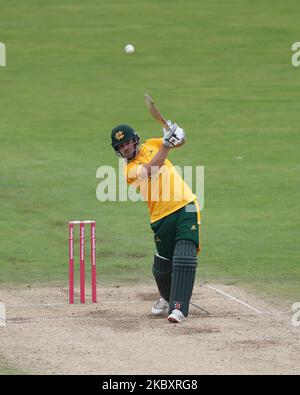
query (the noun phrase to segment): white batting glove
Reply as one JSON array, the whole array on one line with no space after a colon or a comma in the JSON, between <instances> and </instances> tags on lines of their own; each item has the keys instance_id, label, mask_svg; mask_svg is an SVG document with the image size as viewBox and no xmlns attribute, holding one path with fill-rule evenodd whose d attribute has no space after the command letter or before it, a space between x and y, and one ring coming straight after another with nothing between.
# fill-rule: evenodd
<instances>
[{"instance_id":1,"label":"white batting glove","mask_svg":"<svg viewBox=\"0 0 300 395\"><path fill-rule=\"evenodd\" d=\"M169 124L170 130L165 129L167 128L163 128L163 133L164 137L169 133L171 129L173 124L171 120L168 120L167 122L168 126Z\"/></svg>"},{"instance_id":2,"label":"white batting glove","mask_svg":"<svg viewBox=\"0 0 300 395\"><path fill-rule=\"evenodd\" d=\"M185 133L184 129L180 128L176 123L172 123L171 121L167 121L168 124L170 128L170 130L168 130L164 128L163 131L164 135L163 142L164 145L170 148L173 148L182 144L185 139Z\"/></svg>"}]
</instances>

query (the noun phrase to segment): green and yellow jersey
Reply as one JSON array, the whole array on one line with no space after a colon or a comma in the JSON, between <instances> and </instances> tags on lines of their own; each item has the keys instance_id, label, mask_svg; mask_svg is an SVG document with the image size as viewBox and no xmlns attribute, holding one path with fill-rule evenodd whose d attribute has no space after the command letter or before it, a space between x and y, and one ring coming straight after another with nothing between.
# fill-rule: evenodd
<instances>
[{"instance_id":1,"label":"green and yellow jersey","mask_svg":"<svg viewBox=\"0 0 300 395\"><path fill-rule=\"evenodd\" d=\"M147 202L150 214L151 223L152 223L178 210L191 202L195 202L199 209L196 195L192 193L191 189L184 181L173 165L170 160L166 159L163 165L155 175L142 178L141 170L143 165L149 163L158 151L163 141L163 138L152 138L144 142L141 146L138 155L131 161L125 164L124 173L128 184L135 186L140 192L143 199ZM200 224L200 210L198 209L198 221Z\"/></svg>"}]
</instances>

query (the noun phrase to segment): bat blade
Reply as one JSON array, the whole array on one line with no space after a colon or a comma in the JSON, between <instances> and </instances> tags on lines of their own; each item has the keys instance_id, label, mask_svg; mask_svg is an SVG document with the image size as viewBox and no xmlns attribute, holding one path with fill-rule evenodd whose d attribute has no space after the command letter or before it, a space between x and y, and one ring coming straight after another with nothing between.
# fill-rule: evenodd
<instances>
[{"instance_id":1,"label":"bat blade","mask_svg":"<svg viewBox=\"0 0 300 395\"><path fill-rule=\"evenodd\" d=\"M145 93L144 98L145 98L145 102L148 109L151 114L165 129L170 130L170 128L166 120L162 115L158 109L156 105L152 99L149 95Z\"/></svg>"}]
</instances>

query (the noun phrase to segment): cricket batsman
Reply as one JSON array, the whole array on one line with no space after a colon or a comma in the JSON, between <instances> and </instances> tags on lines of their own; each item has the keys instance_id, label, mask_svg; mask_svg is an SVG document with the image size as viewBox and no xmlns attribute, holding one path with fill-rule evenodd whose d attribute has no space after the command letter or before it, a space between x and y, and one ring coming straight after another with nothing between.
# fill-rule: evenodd
<instances>
[{"instance_id":1,"label":"cricket batsman","mask_svg":"<svg viewBox=\"0 0 300 395\"><path fill-rule=\"evenodd\" d=\"M138 189L143 199L147 202L150 214L150 221L156 247L152 270L159 291L160 297L152 306L152 314L157 315L166 315L170 322L179 323L188 316L190 299L192 294L195 278L197 263L197 255L200 250L200 210L197 199L168 158L171 150L182 146L185 142L185 131L176 124L168 120L169 130L163 129L163 138L151 138L140 144L139 136L130 125L121 124L113 128L111 134L112 146L117 155L125 159L124 172L127 183Z\"/></svg>"}]
</instances>

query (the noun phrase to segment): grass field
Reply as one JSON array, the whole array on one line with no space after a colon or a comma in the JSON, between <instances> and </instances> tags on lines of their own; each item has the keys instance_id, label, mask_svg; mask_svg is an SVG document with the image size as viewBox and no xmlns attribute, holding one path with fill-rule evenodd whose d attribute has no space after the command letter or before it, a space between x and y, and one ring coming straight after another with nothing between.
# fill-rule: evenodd
<instances>
[{"instance_id":1,"label":"grass field","mask_svg":"<svg viewBox=\"0 0 300 395\"><path fill-rule=\"evenodd\" d=\"M24 375L29 374L29 373L18 369L14 367L12 367L8 364L4 363L6 362L1 359L0 364L0 375Z\"/></svg>"},{"instance_id":2,"label":"grass field","mask_svg":"<svg viewBox=\"0 0 300 395\"><path fill-rule=\"evenodd\" d=\"M0 67L1 213L0 280L2 284L17 282L67 283L67 220L90 218L97 220L98 281L130 281L150 279L154 247L146 205L142 202L100 202L96 200L97 168L103 165L117 166L117 159L110 146L110 129L119 123L130 123L143 139L161 135L160 128L146 111L143 100L144 91L154 96L163 112L186 129L189 143L179 150L171 153L170 159L178 165L205 165L205 205L203 213L203 251L199 258L198 279L244 284L271 295L299 300L300 267L299 262L300 215L299 152L299 86L300 70L291 66L291 44L299 40L298 0L212 1L124 1L32 0L4 2L0 0L0 41L7 45L7 67ZM123 48L128 43L134 43L137 52L131 56L125 56Z\"/></svg>"}]
</instances>

